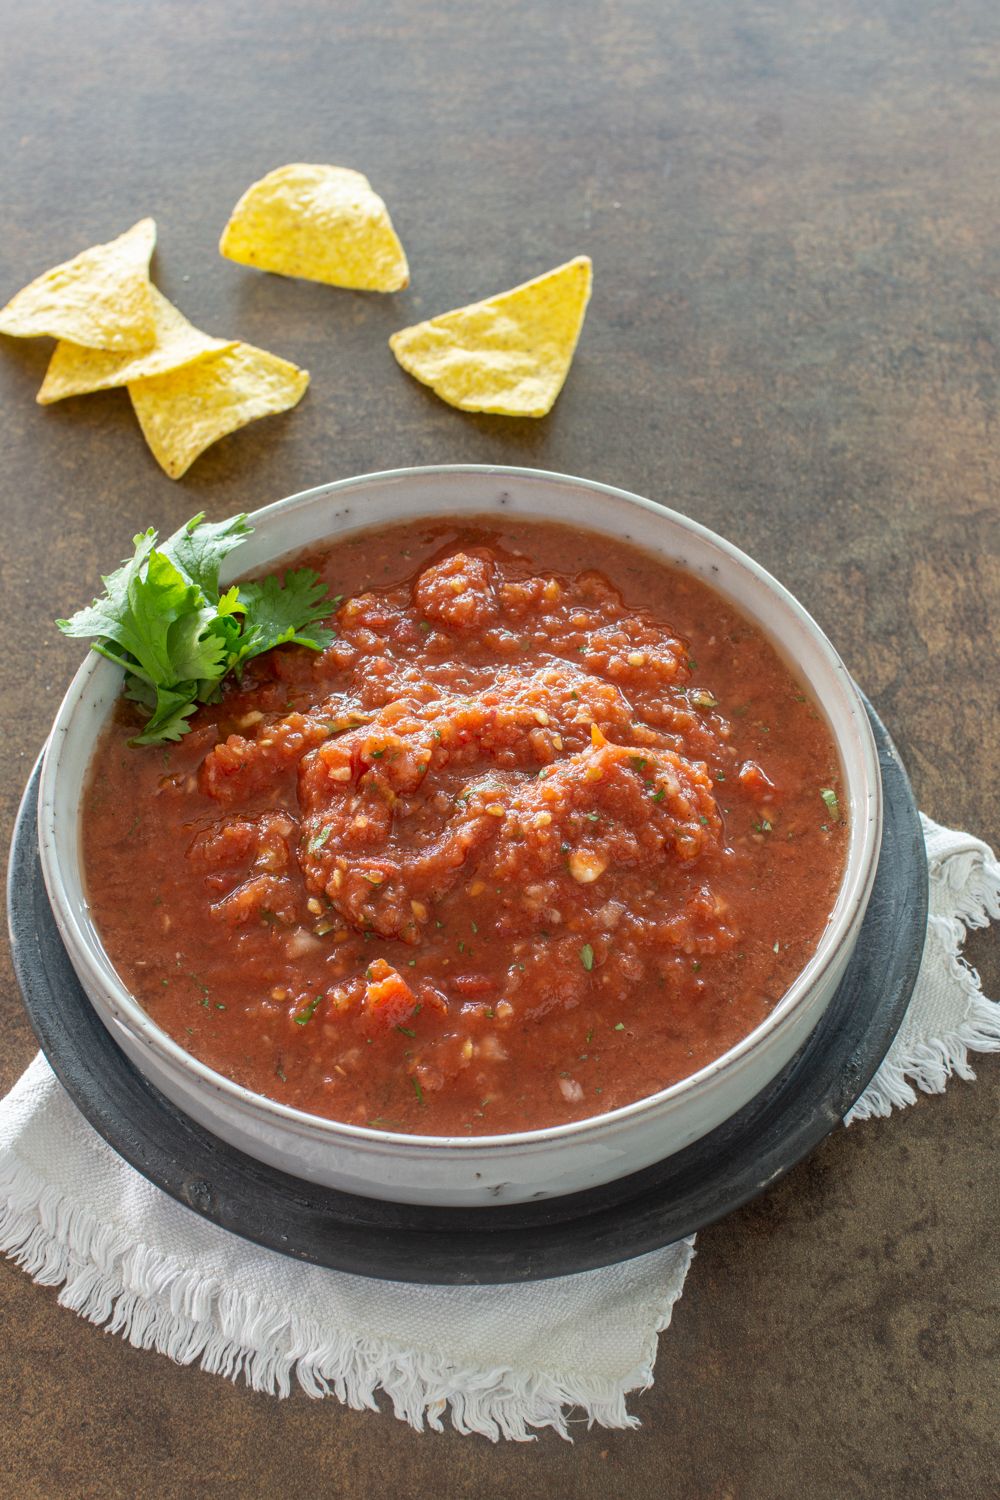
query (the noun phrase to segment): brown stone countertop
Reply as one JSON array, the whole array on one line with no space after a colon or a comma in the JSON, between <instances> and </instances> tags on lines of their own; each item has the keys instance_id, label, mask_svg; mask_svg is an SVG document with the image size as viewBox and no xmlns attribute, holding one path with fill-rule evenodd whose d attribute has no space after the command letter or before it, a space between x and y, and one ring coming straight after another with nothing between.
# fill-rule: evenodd
<instances>
[{"instance_id":1,"label":"brown stone countertop","mask_svg":"<svg viewBox=\"0 0 1000 1500\"><path fill-rule=\"evenodd\" d=\"M58 702L84 650L50 624L88 601L141 526L171 530L202 508L215 519L339 477L409 464L464 461L524 464L596 478L671 504L749 550L815 613L893 733L924 811L1000 844L998 393L1000 323L1000 26L988 0L774 0L497 1L489 6L446 0L144 0L37 0L6 8L0 105L0 302L46 268L152 214L160 225L153 277L198 327L260 345L311 370L302 405L221 440L176 484L154 464L122 390L36 407L51 341L0 339L0 480L5 742L0 798L5 835ZM384 1496L577 1500L846 1500L995 1495L998 1481L997 1151L1000 1066L984 1057L978 1077L893 1118L834 1133L813 1157L745 1209L705 1232L649 1392L631 1397L639 1431L579 1430L572 1447L548 1431L526 1446L413 1432L393 1419L294 1396L282 1403L133 1348L78 1319L9 1262L0 1263L0 1496L14 1500L307 1500ZM575 363L553 413L539 421L460 415L400 371L385 342L394 329L513 285L581 252L594 258L595 290ZM221 260L215 246L231 205L250 182L287 161L330 162L363 170L388 203L413 267L411 288L388 298L264 276ZM0 1084L8 1088L35 1052L6 957L0 982ZM1000 997L997 936L986 932L967 945L990 995Z\"/></svg>"}]
</instances>

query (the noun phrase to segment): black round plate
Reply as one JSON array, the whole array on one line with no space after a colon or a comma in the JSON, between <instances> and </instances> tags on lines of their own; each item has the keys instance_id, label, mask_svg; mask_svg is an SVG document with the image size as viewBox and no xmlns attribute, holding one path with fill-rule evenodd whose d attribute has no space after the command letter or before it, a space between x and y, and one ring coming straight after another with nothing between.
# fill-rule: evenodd
<instances>
[{"instance_id":1,"label":"black round plate","mask_svg":"<svg viewBox=\"0 0 1000 1500\"><path fill-rule=\"evenodd\" d=\"M843 981L809 1040L767 1088L724 1124L680 1153L618 1181L577 1194L524 1204L463 1210L394 1204L319 1187L261 1164L213 1136L183 1115L140 1075L99 1020L77 979L61 941L42 880L37 841L38 766L21 804L9 864L8 909L14 969L33 1029L54 1071L85 1117L125 1160L169 1195L229 1231L297 1259L373 1278L444 1284L518 1282L573 1274L641 1255L702 1228L742 1205L804 1158L838 1123L864 1090L898 1029L915 983L927 921L927 869L921 826L905 771L881 722L866 703L878 746L884 794L884 830L875 884L856 948Z\"/></svg>"}]
</instances>

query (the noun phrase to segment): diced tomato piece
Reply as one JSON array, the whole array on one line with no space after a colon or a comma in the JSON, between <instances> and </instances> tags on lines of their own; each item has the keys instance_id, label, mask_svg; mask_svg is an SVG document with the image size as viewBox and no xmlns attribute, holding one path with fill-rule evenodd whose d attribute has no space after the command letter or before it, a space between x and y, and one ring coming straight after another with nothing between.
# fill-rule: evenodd
<instances>
[{"instance_id":1,"label":"diced tomato piece","mask_svg":"<svg viewBox=\"0 0 1000 1500\"><path fill-rule=\"evenodd\" d=\"M780 791L769 779L757 763L749 760L741 766L738 776L739 784L747 794L756 801L762 803L780 801Z\"/></svg>"},{"instance_id":2,"label":"diced tomato piece","mask_svg":"<svg viewBox=\"0 0 1000 1500\"><path fill-rule=\"evenodd\" d=\"M365 1022L370 1026L374 1024L380 1030L388 1030L413 1014L417 1001L416 997L401 975L383 959L377 957L369 966L366 973L367 981L363 1015Z\"/></svg>"}]
</instances>

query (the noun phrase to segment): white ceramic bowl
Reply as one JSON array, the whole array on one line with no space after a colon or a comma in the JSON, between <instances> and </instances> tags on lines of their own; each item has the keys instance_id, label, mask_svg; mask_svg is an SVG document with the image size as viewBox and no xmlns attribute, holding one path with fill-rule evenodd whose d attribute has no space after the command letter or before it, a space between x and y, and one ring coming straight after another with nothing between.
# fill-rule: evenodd
<instances>
[{"instance_id":1,"label":"white ceramic bowl","mask_svg":"<svg viewBox=\"0 0 1000 1500\"><path fill-rule=\"evenodd\" d=\"M94 652L84 661L59 711L42 766L39 814L41 859L48 893L72 963L99 1016L130 1059L175 1105L220 1137L252 1156L302 1178L368 1196L414 1203L472 1206L561 1195L619 1178L679 1151L735 1113L777 1074L810 1034L836 989L857 939L875 873L881 833L881 791L875 744L863 706L842 662L817 626L790 594L747 556L701 526L655 503L597 483L532 470L479 466L443 466L393 471L333 483L273 504L250 516L255 533L231 558L222 580L268 569L278 560L324 539L406 518L499 512L560 521L627 539L711 584L771 637L795 675L825 711L842 763L850 817L849 851L839 897L815 954L764 1023L719 1059L666 1090L605 1115L546 1130L475 1138L429 1137L391 1134L311 1116L248 1091L188 1055L150 1019L124 987L106 954L90 916L82 875L80 825L82 795L93 748L121 690L122 672Z\"/></svg>"}]
</instances>

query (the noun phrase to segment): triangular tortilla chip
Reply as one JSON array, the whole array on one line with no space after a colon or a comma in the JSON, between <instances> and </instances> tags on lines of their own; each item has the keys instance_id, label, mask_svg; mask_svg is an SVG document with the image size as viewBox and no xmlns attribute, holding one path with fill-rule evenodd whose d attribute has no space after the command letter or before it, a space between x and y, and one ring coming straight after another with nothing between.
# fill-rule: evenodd
<instances>
[{"instance_id":1,"label":"triangular tortilla chip","mask_svg":"<svg viewBox=\"0 0 1000 1500\"><path fill-rule=\"evenodd\" d=\"M507 292L399 331L390 337L390 347L404 369L431 388L445 401L463 410L518 416L542 417L549 412L565 381L581 330L592 284L591 260L584 255Z\"/></svg>"},{"instance_id":2,"label":"triangular tortilla chip","mask_svg":"<svg viewBox=\"0 0 1000 1500\"><path fill-rule=\"evenodd\" d=\"M260 417L288 409L298 402L309 384L309 373L263 350L240 342L233 348L167 374L129 383L129 394L144 435L157 461L172 480L181 477L203 450L223 436Z\"/></svg>"},{"instance_id":3,"label":"triangular tortilla chip","mask_svg":"<svg viewBox=\"0 0 1000 1500\"><path fill-rule=\"evenodd\" d=\"M96 246L45 273L19 292L0 312L0 332L17 337L51 336L91 348L116 351L150 349L156 336L148 266L156 238L155 220L147 217L109 244Z\"/></svg>"},{"instance_id":4,"label":"triangular tortilla chip","mask_svg":"<svg viewBox=\"0 0 1000 1500\"><path fill-rule=\"evenodd\" d=\"M214 338L193 327L155 286L150 285L157 343L149 351L116 353L88 348L65 340L59 342L50 360L45 378L36 398L39 404L49 404L67 397L125 385L138 380L165 374L214 353L235 347L238 341Z\"/></svg>"},{"instance_id":5,"label":"triangular tortilla chip","mask_svg":"<svg viewBox=\"0 0 1000 1500\"><path fill-rule=\"evenodd\" d=\"M249 188L238 201L219 242L222 256L263 270L346 288L392 292L408 286L409 271L405 253L392 225L384 202L374 193L366 177L353 170L324 165L293 164L275 170Z\"/></svg>"}]
</instances>

